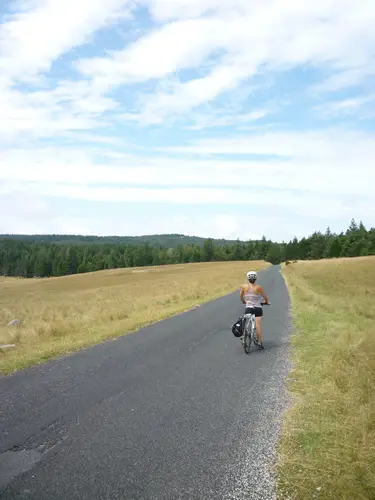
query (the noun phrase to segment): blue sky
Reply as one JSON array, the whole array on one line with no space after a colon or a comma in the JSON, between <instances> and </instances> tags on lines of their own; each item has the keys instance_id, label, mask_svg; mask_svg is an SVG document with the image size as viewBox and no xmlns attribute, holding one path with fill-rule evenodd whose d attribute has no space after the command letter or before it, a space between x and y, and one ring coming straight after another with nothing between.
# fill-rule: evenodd
<instances>
[{"instance_id":1,"label":"blue sky","mask_svg":"<svg viewBox=\"0 0 375 500\"><path fill-rule=\"evenodd\" d=\"M280 241L330 227L337 232L347 228L352 216L370 226L375 226L375 29L375 3L368 0L356 4L348 0L316 0L312 3L274 0L74 0L5 0L0 7L0 211L0 233L63 233L132 235L173 232L205 236L249 239L264 235Z\"/></svg>"}]
</instances>

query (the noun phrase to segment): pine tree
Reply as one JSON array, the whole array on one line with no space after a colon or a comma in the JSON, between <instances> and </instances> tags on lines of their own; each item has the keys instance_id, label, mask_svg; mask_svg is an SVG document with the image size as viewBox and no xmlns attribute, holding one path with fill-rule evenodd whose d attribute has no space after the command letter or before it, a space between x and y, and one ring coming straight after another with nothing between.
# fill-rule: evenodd
<instances>
[{"instance_id":1,"label":"pine tree","mask_svg":"<svg viewBox=\"0 0 375 500\"><path fill-rule=\"evenodd\" d=\"M203 246L203 260L206 261L210 261L214 260L214 249L213 240L211 239L206 239Z\"/></svg>"}]
</instances>

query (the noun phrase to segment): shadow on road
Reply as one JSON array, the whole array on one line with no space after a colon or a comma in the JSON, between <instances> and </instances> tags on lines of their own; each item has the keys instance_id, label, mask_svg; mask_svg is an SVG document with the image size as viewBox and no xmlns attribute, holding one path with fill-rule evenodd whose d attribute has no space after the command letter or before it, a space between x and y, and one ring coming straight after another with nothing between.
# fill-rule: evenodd
<instances>
[{"instance_id":1,"label":"shadow on road","mask_svg":"<svg viewBox=\"0 0 375 500\"><path fill-rule=\"evenodd\" d=\"M276 351L284 345L285 343L284 339L279 339L281 340L264 340L263 344L265 348L263 351L259 351L256 346L255 347L252 343L251 349L249 354L258 354L260 355L265 354L270 351L272 352ZM243 348L241 344L239 346L242 352L243 352Z\"/></svg>"}]
</instances>

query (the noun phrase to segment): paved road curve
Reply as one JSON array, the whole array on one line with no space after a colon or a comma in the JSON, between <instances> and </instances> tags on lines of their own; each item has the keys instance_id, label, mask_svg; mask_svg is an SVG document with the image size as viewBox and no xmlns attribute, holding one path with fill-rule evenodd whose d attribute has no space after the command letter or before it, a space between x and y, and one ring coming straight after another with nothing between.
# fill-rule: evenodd
<instances>
[{"instance_id":1,"label":"paved road curve","mask_svg":"<svg viewBox=\"0 0 375 500\"><path fill-rule=\"evenodd\" d=\"M265 309L264 328L266 351L245 354L238 339L231 336L230 325L244 312L237 293L206 304L199 308L146 328L137 333L14 375L0 378L1 437L0 448L0 499L71 500L152 500L195 500L274 499L272 467L274 447L278 434L280 414L287 403L283 384L288 371L289 297L278 266L261 273L261 281L272 302L272 307Z\"/></svg>"}]
</instances>

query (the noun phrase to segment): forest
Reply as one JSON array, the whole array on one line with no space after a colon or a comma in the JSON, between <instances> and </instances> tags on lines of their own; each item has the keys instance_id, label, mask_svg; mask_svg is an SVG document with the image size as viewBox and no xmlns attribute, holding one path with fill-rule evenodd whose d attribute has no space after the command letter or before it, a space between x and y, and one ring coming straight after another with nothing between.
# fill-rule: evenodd
<instances>
[{"instance_id":1,"label":"forest","mask_svg":"<svg viewBox=\"0 0 375 500\"><path fill-rule=\"evenodd\" d=\"M129 237L105 237L86 241L85 237L75 236L71 237L16 235L0 235L0 275L26 278L60 276L117 268L136 267L195 262L254 260L262 259L275 264L291 260L300 260L375 255L375 228L367 229L361 221L358 225L353 218L348 229L340 234L332 233L328 227L324 233L316 232L309 236L299 239L295 238L288 242L274 242L264 237L260 240L243 242L239 240L235 241L204 239L179 235L151 235L135 242ZM173 241L174 247L165 245Z\"/></svg>"},{"instance_id":2,"label":"forest","mask_svg":"<svg viewBox=\"0 0 375 500\"><path fill-rule=\"evenodd\" d=\"M43 235L1 234L0 239L10 239L27 242L38 243L80 244L89 244L93 243L98 244L149 244L153 246L165 248L174 248L180 245L191 245L202 246L206 238L194 236L189 236L181 234L160 234L137 236L115 236L71 235L47 234ZM213 239L213 244L228 244L236 240Z\"/></svg>"}]
</instances>

